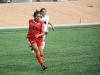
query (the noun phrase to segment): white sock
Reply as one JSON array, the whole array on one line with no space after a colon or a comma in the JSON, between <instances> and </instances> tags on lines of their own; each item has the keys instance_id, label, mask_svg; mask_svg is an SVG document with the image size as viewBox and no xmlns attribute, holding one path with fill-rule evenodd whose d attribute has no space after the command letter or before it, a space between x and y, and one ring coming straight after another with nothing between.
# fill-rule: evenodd
<instances>
[{"instance_id":1,"label":"white sock","mask_svg":"<svg viewBox=\"0 0 100 75\"><path fill-rule=\"evenodd\" d=\"M46 42L42 42L43 46L42 45L42 49L44 49L45 43Z\"/></svg>"}]
</instances>

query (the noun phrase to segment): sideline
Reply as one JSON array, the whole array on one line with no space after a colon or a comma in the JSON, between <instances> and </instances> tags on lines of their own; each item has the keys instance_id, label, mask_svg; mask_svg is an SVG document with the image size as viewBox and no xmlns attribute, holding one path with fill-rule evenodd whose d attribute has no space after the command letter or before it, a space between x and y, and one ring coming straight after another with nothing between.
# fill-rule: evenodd
<instances>
[{"instance_id":1,"label":"sideline","mask_svg":"<svg viewBox=\"0 0 100 75\"><path fill-rule=\"evenodd\" d=\"M80 24L55 24L54 27L58 27L69 26L85 26L96 25L100 25L100 23L82 23ZM23 28L28 28L28 26L10 26L8 27L0 27L0 29L10 29ZM49 24L48 27L51 27Z\"/></svg>"}]
</instances>

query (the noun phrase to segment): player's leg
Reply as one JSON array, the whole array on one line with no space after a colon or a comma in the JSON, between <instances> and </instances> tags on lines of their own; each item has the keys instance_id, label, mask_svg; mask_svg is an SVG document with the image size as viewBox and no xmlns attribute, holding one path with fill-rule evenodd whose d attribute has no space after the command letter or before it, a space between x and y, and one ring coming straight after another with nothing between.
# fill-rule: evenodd
<instances>
[{"instance_id":1,"label":"player's leg","mask_svg":"<svg viewBox=\"0 0 100 75\"><path fill-rule=\"evenodd\" d=\"M42 39L42 46L43 44L42 49L44 49L45 45L45 43L46 35L44 35Z\"/></svg>"},{"instance_id":2,"label":"player's leg","mask_svg":"<svg viewBox=\"0 0 100 75\"><path fill-rule=\"evenodd\" d=\"M43 52L42 46L38 46L40 53L41 57L44 55Z\"/></svg>"},{"instance_id":3,"label":"player's leg","mask_svg":"<svg viewBox=\"0 0 100 75\"><path fill-rule=\"evenodd\" d=\"M42 49L43 43L42 45L42 40L38 40L40 41L37 41L37 45L41 55L41 58L44 54L43 53L43 47Z\"/></svg>"},{"instance_id":4,"label":"player's leg","mask_svg":"<svg viewBox=\"0 0 100 75\"><path fill-rule=\"evenodd\" d=\"M38 46L41 56L44 56L43 55L42 50L43 52L42 47L43 46ZM45 66L42 66L43 71L44 70L48 68L44 65ZM41 57L41 58L42 58L43 57Z\"/></svg>"},{"instance_id":5,"label":"player's leg","mask_svg":"<svg viewBox=\"0 0 100 75\"><path fill-rule=\"evenodd\" d=\"M41 59L43 55L42 44L42 40L38 41L37 40L37 45L40 52L41 57ZM44 65L45 66L42 66L43 71L44 70L48 68Z\"/></svg>"},{"instance_id":6,"label":"player's leg","mask_svg":"<svg viewBox=\"0 0 100 75\"><path fill-rule=\"evenodd\" d=\"M47 36L48 32L45 32L45 34L42 39L42 41L43 47L42 47L44 51L45 44L45 40Z\"/></svg>"},{"instance_id":7,"label":"player's leg","mask_svg":"<svg viewBox=\"0 0 100 75\"><path fill-rule=\"evenodd\" d=\"M47 69L44 65L44 63L40 54L40 51L37 45L38 44L32 44L32 49L33 47L36 54L36 57L41 66L43 70ZM42 46L41 45L41 47L42 47Z\"/></svg>"},{"instance_id":8,"label":"player's leg","mask_svg":"<svg viewBox=\"0 0 100 75\"><path fill-rule=\"evenodd\" d=\"M34 49L33 49L29 40L30 39L32 38L27 38L28 45L30 46L32 54L33 52L34 54Z\"/></svg>"},{"instance_id":9,"label":"player's leg","mask_svg":"<svg viewBox=\"0 0 100 75\"><path fill-rule=\"evenodd\" d=\"M36 57L40 64L43 70L47 69L46 68L44 65L44 63L40 54L40 51L37 45L37 41L32 38L29 38L27 39L30 45L34 50L36 54ZM40 42L41 44L40 45L42 46L42 41Z\"/></svg>"},{"instance_id":10,"label":"player's leg","mask_svg":"<svg viewBox=\"0 0 100 75\"><path fill-rule=\"evenodd\" d=\"M35 43L31 45L32 49L34 49L34 50L36 54L40 54L40 52L36 43Z\"/></svg>"},{"instance_id":11,"label":"player's leg","mask_svg":"<svg viewBox=\"0 0 100 75\"><path fill-rule=\"evenodd\" d=\"M31 53L34 53L34 50L31 46Z\"/></svg>"}]
</instances>

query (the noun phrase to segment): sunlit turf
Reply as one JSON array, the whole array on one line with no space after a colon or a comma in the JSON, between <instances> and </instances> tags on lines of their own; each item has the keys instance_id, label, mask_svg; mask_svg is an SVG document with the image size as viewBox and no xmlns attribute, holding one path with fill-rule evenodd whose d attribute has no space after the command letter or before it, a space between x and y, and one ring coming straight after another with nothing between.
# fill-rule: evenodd
<instances>
[{"instance_id":1,"label":"sunlit turf","mask_svg":"<svg viewBox=\"0 0 100 75\"><path fill-rule=\"evenodd\" d=\"M30 48L27 43L26 37L27 31L27 29L4 29L0 30L0 75L100 75L100 62L99 58L100 54L100 26L87 26L83 27L79 26L81 27L56 27L54 32L53 30L52 32L51 28L49 28L49 32L46 40L46 44L44 52L44 57L43 57L45 64L48 68L47 70L43 71L42 70L38 62L35 57L35 54L31 54L30 49Z\"/></svg>"}]
</instances>

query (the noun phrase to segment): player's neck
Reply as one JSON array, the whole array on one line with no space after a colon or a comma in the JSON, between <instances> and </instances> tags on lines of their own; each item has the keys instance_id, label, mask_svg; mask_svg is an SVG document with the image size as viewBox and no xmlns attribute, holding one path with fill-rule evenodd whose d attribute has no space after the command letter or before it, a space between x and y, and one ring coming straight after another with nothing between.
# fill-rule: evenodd
<instances>
[{"instance_id":1,"label":"player's neck","mask_svg":"<svg viewBox=\"0 0 100 75\"><path fill-rule=\"evenodd\" d=\"M40 22L38 20L34 19L35 22Z\"/></svg>"},{"instance_id":2,"label":"player's neck","mask_svg":"<svg viewBox=\"0 0 100 75\"><path fill-rule=\"evenodd\" d=\"M41 15L44 17L45 17L45 15Z\"/></svg>"}]
</instances>

